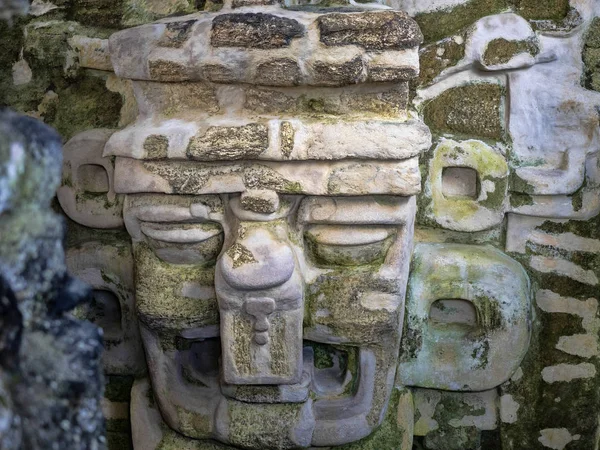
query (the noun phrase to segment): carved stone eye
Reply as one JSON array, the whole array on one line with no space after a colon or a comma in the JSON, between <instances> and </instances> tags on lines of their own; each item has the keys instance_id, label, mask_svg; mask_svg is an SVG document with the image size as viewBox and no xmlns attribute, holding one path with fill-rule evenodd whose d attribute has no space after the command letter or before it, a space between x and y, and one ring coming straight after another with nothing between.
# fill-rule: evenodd
<instances>
[{"instance_id":1,"label":"carved stone eye","mask_svg":"<svg viewBox=\"0 0 600 450\"><path fill-rule=\"evenodd\" d=\"M147 242L157 256L163 261L174 264L190 264L208 266L213 265L222 248L224 236L221 226L215 223L191 223L167 224L146 222L141 224L141 230L146 237Z\"/></svg>"},{"instance_id":2,"label":"carved stone eye","mask_svg":"<svg viewBox=\"0 0 600 450\"><path fill-rule=\"evenodd\" d=\"M338 226L314 225L305 232L305 241L308 253L317 266L354 266L371 264L383 261L393 240L394 233L392 229L383 227Z\"/></svg>"}]
</instances>

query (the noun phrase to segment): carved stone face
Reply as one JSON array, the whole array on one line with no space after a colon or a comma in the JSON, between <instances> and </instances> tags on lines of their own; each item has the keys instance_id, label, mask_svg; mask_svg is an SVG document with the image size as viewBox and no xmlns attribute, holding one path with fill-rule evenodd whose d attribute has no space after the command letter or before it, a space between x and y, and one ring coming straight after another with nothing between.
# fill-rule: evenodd
<instances>
[{"instance_id":1,"label":"carved stone face","mask_svg":"<svg viewBox=\"0 0 600 450\"><path fill-rule=\"evenodd\" d=\"M412 237L414 199L388 196L344 198L278 195L262 191L248 195L175 196L140 194L126 197L125 222L135 245L137 305L153 388L165 420L171 427L193 438L216 438L235 444L219 415L238 413L262 422L264 414L276 416L282 403L295 410L295 419L285 424L286 434L294 435L294 445L335 445L359 439L369 434L383 415L393 384L403 320L404 295ZM339 407L349 412L346 418L339 419ZM280 424L271 433L284 433ZM260 199L270 200L268 210ZM261 440L249 443L259 449Z\"/></svg>"},{"instance_id":2,"label":"carved stone face","mask_svg":"<svg viewBox=\"0 0 600 450\"><path fill-rule=\"evenodd\" d=\"M292 448L339 445L365 438L382 422L393 387L403 326L404 301L412 243L416 193L421 189L417 156L431 144L429 129L406 112L407 81L416 75L420 33L414 21L398 11L328 14L283 11L274 6L243 13L201 15L191 20L145 26L113 35L110 46L117 75L132 79L140 114L136 123L110 136L103 154L115 156L114 192L125 195L124 222L132 239L136 271L136 303L153 392L164 420L170 427L189 438L214 440L247 448ZM377 38L385 23L390 32ZM354 31L339 34L340 27Z\"/></svg>"},{"instance_id":3,"label":"carved stone face","mask_svg":"<svg viewBox=\"0 0 600 450\"><path fill-rule=\"evenodd\" d=\"M108 164L109 188L83 208L91 214L103 214L105 227L118 226L122 202L124 224L133 242L136 308L156 409L138 396L132 403L134 442L142 449L156 448L159 438L141 435L144 429L159 429L162 422L188 439L213 440L238 448L274 449L340 446L367 437L383 422L393 392L401 385L456 391L480 391L493 389L514 373L527 349L529 334L529 284L521 266L497 250L457 244L419 244L409 279L417 196L421 190L419 155L432 146L430 130L408 108L408 80L417 75L420 34L415 22L402 12L384 11L333 13L290 11L271 6L169 20L115 33L109 41L116 75L131 80L140 113L135 123L105 137L104 157L94 163L74 159L74 167ZM462 231L480 230L503 221L508 172L504 156L487 145L447 141L436 150L427 182L431 208L446 228ZM78 182L62 194L80 221L99 222L77 210ZM462 225L456 205L477 211L469 228ZM457 311L460 327L447 326L446 305ZM484 400L494 405L496 393L489 391Z\"/></svg>"}]
</instances>

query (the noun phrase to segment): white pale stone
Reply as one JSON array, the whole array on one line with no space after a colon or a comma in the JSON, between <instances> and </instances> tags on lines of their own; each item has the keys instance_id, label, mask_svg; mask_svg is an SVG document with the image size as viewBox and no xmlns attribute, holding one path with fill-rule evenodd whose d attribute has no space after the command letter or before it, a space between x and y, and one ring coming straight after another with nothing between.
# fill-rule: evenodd
<instances>
[{"instance_id":1,"label":"white pale stone","mask_svg":"<svg viewBox=\"0 0 600 450\"><path fill-rule=\"evenodd\" d=\"M62 186L58 189L57 194L60 205L69 218L83 225L96 228L118 228L123 226L122 210L124 197L117 194L114 189L114 165L110 158L102 157L104 146L114 130L106 129L92 129L76 135L67 142L63 149L64 158ZM92 173L102 180L90 180L89 177ZM103 185L107 187L99 192L97 187Z\"/></svg>"},{"instance_id":2,"label":"white pale stone","mask_svg":"<svg viewBox=\"0 0 600 450\"><path fill-rule=\"evenodd\" d=\"M143 192L183 194L205 194L243 192L247 189L246 179L257 170L262 171L264 167L284 181L273 189L284 193L302 193L312 195L367 195L371 194L414 195L420 191L420 173L418 169L418 160L414 158L397 162L392 161L370 162L333 162L309 161L293 164L282 162L265 161L260 163L202 163L191 162L167 163L162 161L154 162L144 162L128 158L118 157L115 164L115 191L120 194L127 194ZM206 179L205 183L199 185L194 182L198 179ZM259 186L264 177L260 177L256 180ZM264 187L272 187L266 183Z\"/></svg>"},{"instance_id":3,"label":"white pale stone","mask_svg":"<svg viewBox=\"0 0 600 450\"><path fill-rule=\"evenodd\" d=\"M538 440L544 447L549 448L555 450L564 450L567 446L567 445L573 441L576 441L580 439L580 435L571 435L569 431L565 428L549 428L540 431L540 435Z\"/></svg>"},{"instance_id":4,"label":"white pale stone","mask_svg":"<svg viewBox=\"0 0 600 450\"><path fill-rule=\"evenodd\" d=\"M596 374L596 368L592 363L569 364L563 364L565 363L546 367L542 370L542 379L546 382L550 384L558 382L569 382L578 379L585 379L594 377Z\"/></svg>"},{"instance_id":5,"label":"white pale stone","mask_svg":"<svg viewBox=\"0 0 600 450\"><path fill-rule=\"evenodd\" d=\"M75 35L69 39L69 44L75 49L80 67L108 71L112 71L113 70L110 58L107 39L92 38L80 35Z\"/></svg>"},{"instance_id":6,"label":"white pale stone","mask_svg":"<svg viewBox=\"0 0 600 450\"><path fill-rule=\"evenodd\" d=\"M414 429L414 434L417 436L424 436L431 431L435 431L439 426L438 422L433 418L436 408L442 397L442 395L439 391L433 390L428 390L416 389L414 392L414 398L415 410L420 415L419 419L415 422Z\"/></svg>"},{"instance_id":7,"label":"white pale stone","mask_svg":"<svg viewBox=\"0 0 600 450\"><path fill-rule=\"evenodd\" d=\"M532 41L537 44L538 40L528 21L516 14L510 13L504 13L485 17L476 22L470 31L467 40L465 50L465 60L476 61L486 70L494 71L499 70L506 70L526 68L531 66L536 63L536 57L526 52L516 55L506 63L491 66L485 63L484 56L490 42L497 39L503 39L507 41Z\"/></svg>"},{"instance_id":8,"label":"white pale stone","mask_svg":"<svg viewBox=\"0 0 600 450\"><path fill-rule=\"evenodd\" d=\"M521 162L516 169L516 174L530 185L530 194L543 195L571 194L581 187L586 173L586 155L598 146L598 118L595 107L600 101L600 93L584 89L580 85L582 66L580 43L580 30L570 36L558 38L541 36L541 45L556 55L556 60L542 64L537 64L527 71L512 71L509 76L511 106L510 111L510 130L513 141L513 150ZM548 205L546 216L557 217Z\"/></svg>"},{"instance_id":9,"label":"white pale stone","mask_svg":"<svg viewBox=\"0 0 600 450\"><path fill-rule=\"evenodd\" d=\"M556 346L557 349L571 355L579 356L585 358L591 358L600 354L599 347L598 336L587 334L578 334L580 335L565 336L561 336Z\"/></svg>"},{"instance_id":10,"label":"white pale stone","mask_svg":"<svg viewBox=\"0 0 600 450\"><path fill-rule=\"evenodd\" d=\"M500 415L502 423L513 423L517 422L518 418L518 411L521 405L517 402L516 402L511 394L505 394L500 397Z\"/></svg>"},{"instance_id":11,"label":"white pale stone","mask_svg":"<svg viewBox=\"0 0 600 450\"><path fill-rule=\"evenodd\" d=\"M530 265L533 269L543 273L554 273L567 276L577 281L590 285L597 285L599 281L594 271L592 270L586 270L576 264L564 259L545 257L543 256L535 255L530 258Z\"/></svg>"},{"instance_id":12,"label":"white pale stone","mask_svg":"<svg viewBox=\"0 0 600 450\"><path fill-rule=\"evenodd\" d=\"M478 231L487 229L503 222L506 205L506 197L497 193L507 193L508 164L500 151L480 141L470 140L461 142L442 138L433 152L433 156L429 163L428 177L425 184L424 196L432 201L425 211L426 215L433 219L442 227L458 231ZM459 170L458 176L468 175L467 180L460 180L461 186L465 183L475 185L474 195L452 195L456 187L457 182L453 180L452 187L445 186L449 181L446 171L450 169ZM474 171L478 182L472 182L473 174L464 171L465 167ZM498 200L494 203L486 202L491 195ZM479 193L475 188L479 184Z\"/></svg>"},{"instance_id":13,"label":"white pale stone","mask_svg":"<svg viewBox=\"0 0 600 450\"><path fill-rule=\"evenodd\" d=\"M516 262L494 248L456 244L429 244L419 243L415 250L407 300L407 327L420 333L421 337L412 355L399 362L399 375L406 385L420 387L463 391L491 389L507 381L519 366L528 348L530 333L529 313L530 303L528 295L529 281L522 267ZM431 305L439 299L461 299L472 302L478 313L478 322L476 326L460 327L434 323L430 318ZM470 333L477 329L478 339L463 339ZM501 327L502 322L511 324L510 330ZM498 320L489 320L490 310Z\"/></svg>"},{"instance_id":14,"label":"white pale stone","mask_svg":"<svg viewBox=\"0 0 600 450\"><path fill-rule=\"evenodd\" d=\"M28 84L32 79L33 74L31 69L29 65L25 59L21 59L13 64L12 68L12 72L13 84L17 86Z\"/></svg>"}]
</instances>

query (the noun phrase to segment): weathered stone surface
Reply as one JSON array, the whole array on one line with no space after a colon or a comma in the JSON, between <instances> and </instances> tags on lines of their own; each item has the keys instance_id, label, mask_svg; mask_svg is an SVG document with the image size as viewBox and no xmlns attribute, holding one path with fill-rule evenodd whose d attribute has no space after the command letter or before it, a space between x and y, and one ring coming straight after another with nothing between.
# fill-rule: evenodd
<instances>
[{"instance_id":1,"label":"weathered stone surface","mask_svg":"<svg viewBox=\"0 0 600 450\"><path fill-rule=\"evenodd\" d=\"M244 14L226 14L215 17L212 24L211 44L216 47L246 47L264 49L278 48L288 46L293 39L302 36L305 31L303 26L295 20L270 14L256 13L246 13Z\"/></svg>"},{"instance_id":2,"label":"weathered stone surface","mask_svg":"<svg viewBox=\"0 0 600 450\"><path fill-rule=\"evenodd\" d=\"M578 0L576 4L498 0L390 0L384 5L276 5L258 1L208 2L194 5L204 11L120 31L109 39L111 88L125 97L104 157L116 156L115 187L125 195L125 224L133 242L136 280L119 288L113 277L118 254L87 246L85 276L92 280L94 262L107 276L94 284L110 288L118 299L135 284L136 306L151 384L137 390L132 405L135 448L249 449L290 448L410 449L413 433L416 446L434 450L557 448L590 450L600 429L597 298L600 195L597 70L594 16L600 12L592 0ZM107 77L84 66L110 70L105 54L107 32L85 30L63 17L105 20L101 11L41 4L35 0L33 16L23 53L22 36L7 40L6 98L51 121L56 107L67 135L82 114L66 113L64 90L82 77ZM149 22L190 2L183 0L127 2L115 6L113 26ZM104 401L111 444L125 438L128 399ZM104 327L106 342L118 349L115 302L97 291L93 306L103 305L104 319L88 314ZM82 166L82 188L97 195L109 185L94 168ZM415 16L430 44L419 52L411 18L389 6ZM95 89L89 103L122 105ZM413 300L425 298L433 299L416 321ZM530 324L524 305L530 289L535 299ZM419 358L413 381L402 369ZM462 247L444 260L433 250ZM406 381L424 383L428 388L398 388ZM409 281L415 219L416 256ZM501 252L520 262L532 281L530 288L520 266ZM429 263L428 275L418 278ZM408 288L409 308L403 302Z\"/></svg>"},{"instance_id":3,"label":"weathered stone surface","mask_svg":"<svg viewBox=\"0 0 600 450\"><path fill-rule=\"evenodd\" d=\"M257 84L276 86L292 86L300 84L301 73L298 65L294 60L287 58L283 59L279 59L263 63L257 67L256 76Z\"/></svg>"},{"instance_id":4,"label":"weathered stone surface","mask_svg":"<svg viewBox=\"0 0 600 450\"><path fill-rule=\"evenodd\" d=\"M267 149L269 141L267 128L263 125L254 123L239 127L211 127L207 129L205 134L191 138L187 151L188 156L193 159L204 160L221 160L254 159Z\"/></svg>"},{"instance_id":5,"label":"weathered stone surface","mask_svg":"<svg viewBox=\"0 0 600 450\"><path fill-rule=\"evenodd\" d=\"M338 86L349 84L403 80L414 77L418 72L418 45L394 45L376 49L359 45L327 46L320 42L318 32L308 32L315 28L322 13L286 10L284 17L276 7L268 7L262 12L228 13L224 14L209 13L186 17L186 22L195 22L182 38L175 36L176 46L169 46L169 28L181 27L182 20L165 21L115 33L110 39L111 58L116 74L121 77L139 80L168 81L211 81L221 83L243 83L263 85L293 86L298 85ZM410 22L403 14L387 12L378 13L365 11L351 16L388 15L401 16ZM393 28L387 35L395 42L400 38ZM210 50L206 46L208 41L212 42ZM372 67L373 73L371 79L368 72Z\"/></svg>"},{"instance_id":6,"label":"weathered stone surface","mask_svg":"<svg viewBox=\"0 0 600 450\"><path fill-rule=\"evenodd\" d=\"M104 129L94 129L77 135L64 146L64 157L62 186L58 189L57 194L60 205L67 216L76 222L86 226L93 226L97 228L118 228L123 226L122 213L123 197L116 194L113 187L114 177L114 163L110 159L102 157L104 146L114 130Z\"/></svg>"},{"instance_id":7,"label":"weathered stone surface","mask_svg":"<svg viewBox=\"0 0 600 450\"><path fill-rule=\"evenodd\" d=\"M327 46L343 45L359 45L370 50L399 49L418 46L422 42L423 37L416 22L405 13L393 11L384 11L380 12L345 13L336 13L325 15L319 18L320 40Z\"/></svg>"},{"instance_id":8,"label":"weathered stone surface","mask_svg":"<svg viewBox=\"0 0 600 450\"><path fill-rule=\"evenodd\" d=\"M429 202L422 213L441 227L459 231L467 231L471 232L485 230L502 223L507 206L507 197L509 169L504 156L499 151L479 141L474 140L459 142L447 139L442 139L431 155L428 171L430 176L426 181L426 193L423 197L424 202ZM468 184L454 193L455 187L447 185L451 182L446 172L452 169L464 171L458 174L459 181ZM464 173L466 168L472 169L473 173Z\"/></svg>"},{"instance_id":9,"label":"weathered stone surface","mask_svg":"<svg viewBox=\"0 0 600 450\"><path fill-rule=\"evenodd\" d=\"M414 436L425 436L424 443L428 449L447 449L462 450L471 449L475 450L483 445L481 431L488 431L495 430L498 426L498 394L495 389L481 392L467 392L463 393L421 389L414 389L415 415L416 422L414 426Z\"/></svg>"},{"instance_id":10,"label":"weathered stone surface","mask_svg":"<svg viewBox=\"0 0 600 450\"><path fill-rule=\"evenodd\" d=\"M196 22L195 20L187 20L189 21L174 22L168 23L164 32L159 42L159 46L178 48L182 47L183 45L189 37Z\"/></svg>"},{"instance_id":11,"label":"weathered stone surface","mask_svg":"<svg viewBox=\"0 0 600 450\"><path fill-rule=\"evenodd\" d=\"M431 127L437 130L458 135L466 135L501 140L504 127L502 116L503 93L501 85L490 83L475 83L452 88L445 91L425 105L423 113L425 122Z\"/></svg>"},{"instance_id":12,"label":"weathered stone surface","mask_svg":"<svg viewBox=\"0 0 600 450\"><path fill-rule=\"evenodd\" d=\"M165 157L169 159L191 159L207 161L229 161L241 159L256 159L274 161L337 160L355 159L380 160L401 160L415 156L426 150L431 144L430 130L419 121L377 120L343 122L339 119L322 122L313 119L271 120L262 117L256 122L208 119L203 123L181 121L175 124L169 117L157 124L145 123L114 133L106 145L105 154L149 160ZM345 99L348 104L369 105L379 108L386 96L366 95Z\"/></svg>"},{"instance_id":13,"label":"weathered stone surface","mask_svg":"<svg viewBox=\"0 0 600 450\"><path fill-rule=\"evenodd\" d=\"M235 192L241 192L247 189L271 189L281 193L319 195L367 195L371 194L414 195L420 191L420 175L416 158L398 162L385 161L376 163L336 162L331 163L321 162L314 164L305 162L290 164L266 161L260 164L256 163L210 163L149 161L145 162L124 158L117 158L115 169L115 191L120 194L129 193L148 192L182 194L205 194ZM380 176L382 182L374 183ZM129 175L136 172L135 179Z\"/></svg>"},{"instance_id":14,"label":"weathered stone surface","mask_svg":"<svg viewBox=\"0 0 600 450\"><path fill-rule=\"evenodd\" d=\"M336 63L329 63L318 61L315 62L313 68L315 81L318 85L331 86L338 86L357 83L361 81L364 76L364 64L361 57L357 57L349 61L340 64Z\"/></svg>"},{"instance_id":15,"label":"weathered stone surface","mask_svg":"<svg viewBox=\"0 0 600 450\"><path fill-rule=\"evenodd\" d=\"M407 297L407 327L411 331L404 336L398 373L407 385L459 391L477 391L495 388L506 381L517 369L527 350L530 337L530 318L529 279L523 268L515 261L494 248L456 244L421 244L416 248ZM457 319L451 316L441 321L432 320L430 311L434 302L447 299L466 300L475 309L477 319L475 323Z\"/></svg>"},{"instance_id":16,"label":"weathered stone surface","mask_svg":"<svg viewBox=\"0 0 600 450\"><path fill-rule=\"evenodd\" d=\"M112 71L112 65L110 61L110 57L108 47L108 39L91 38L79 35L75 35L69 39L69 43L75 50L77 54L78 63L80 67L95 69L99 70Z\"/></svg>"}]
</instances>

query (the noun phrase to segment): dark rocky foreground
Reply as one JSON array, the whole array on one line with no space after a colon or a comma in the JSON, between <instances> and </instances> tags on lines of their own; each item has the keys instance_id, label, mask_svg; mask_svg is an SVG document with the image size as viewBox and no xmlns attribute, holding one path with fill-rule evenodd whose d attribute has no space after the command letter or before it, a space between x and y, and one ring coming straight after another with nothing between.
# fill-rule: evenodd
<instances>
[{"instance_id":1,"label":"dark rocky foreground","mask_svg":"<svg viewBox=\"0 0 600 450\"><path fill-rule=\"evenodd\" d=\"M62 244L64 229L62 219L50 209L50 202L60 181L62 159L60 137L49 127L34 119L5 110L0 112L0 446L2 450L25 449L105 449L104 422L101 410L103 379L101 370L102 336L100 330L90 323L74 319L68 312L87 299L90 291L87 286L67 275Z\"/></svg>"}]
</instances>

